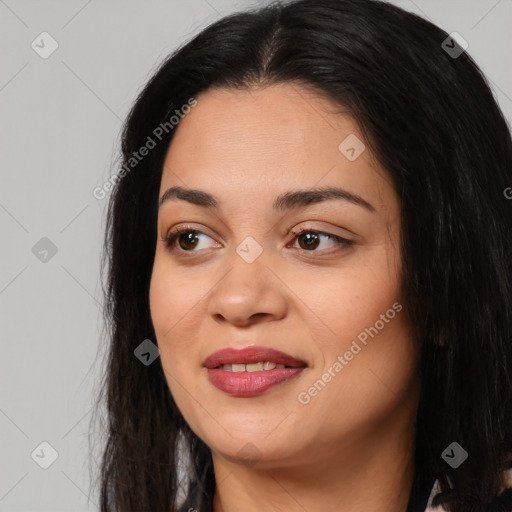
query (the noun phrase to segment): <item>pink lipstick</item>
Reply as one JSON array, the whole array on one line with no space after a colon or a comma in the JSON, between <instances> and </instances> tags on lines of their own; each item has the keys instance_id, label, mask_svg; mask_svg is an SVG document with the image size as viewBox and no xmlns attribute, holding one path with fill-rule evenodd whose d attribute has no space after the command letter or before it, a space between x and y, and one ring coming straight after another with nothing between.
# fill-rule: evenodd
<instances>
[{"instance_id":1,"label":"pink lipstick","mask_svg":"<svg viewBox=\"0 0 512 512\"><path fill-rule=\"evenodd\" d=\"M253 346L242 349L229 348L218 351L210 355L203 363L207 369L210 382L219 389L232 396L245 397L258 396L274 386L285 382L297 376L307 367L306 363L287 354L270 348L259 346Z\"/></svg>"}]
</instances>

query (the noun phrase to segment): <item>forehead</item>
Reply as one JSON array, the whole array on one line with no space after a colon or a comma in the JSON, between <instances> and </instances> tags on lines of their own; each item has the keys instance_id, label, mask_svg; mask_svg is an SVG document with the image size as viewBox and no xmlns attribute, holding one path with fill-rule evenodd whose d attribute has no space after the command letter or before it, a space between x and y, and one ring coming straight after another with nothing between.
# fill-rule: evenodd
<instances>
[{"instance_id":1,"label":"forehead","mask_svg":"<svg viewBox=\"0 0 512 512\"><path fill-rule=\"evenodd\" d=\"M338 105L313 91L289 83L254 89L235 89L219 88L209 90L197 96L197 105L179 122L167 153L162 176L161 192L174 185L206 189L218 196L234 194L247 199L282 190L320 186L340 186L384 204L390 201L393 193L389 177L366 147L356 122Z\"/></svg>"}]
</instances>

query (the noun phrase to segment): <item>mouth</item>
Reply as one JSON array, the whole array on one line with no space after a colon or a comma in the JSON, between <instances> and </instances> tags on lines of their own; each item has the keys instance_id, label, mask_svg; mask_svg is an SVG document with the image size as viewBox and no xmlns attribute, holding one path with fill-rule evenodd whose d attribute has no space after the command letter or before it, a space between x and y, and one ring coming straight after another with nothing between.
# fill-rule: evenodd
<instances>
[{"instance_id":1,"label":"mouth","mask_svg":"<svg viewBox=\"0 0 512 512\"><path fill-rule=\"evenodd\" d=\"M267 371L275 369L291 368L291 366L287 366L283 364L279 364L271 361L261 361L261 362L246 364L241 363L229 364L225 364L218 366L212 369L221 369L225 371L236 372L246 372Z\"/></svg>"},{"instance_id":2,"label":"mouth","mask_svg":"<svg viewBox=\"0 0 512 512\"><path fill-rule=\"evenodd\" d=\"M274 369L291 368L303 368L307 367L307 363L303 360L297 359L286 353L266 347L256 346L252 346L241 349L226 348L213 353L204 361L203 365L209 369L222 369L226 371L239 372L244 372L269 371Z\"/></svg>"},{"instance_id":3,"label":"mouth","mask_svg":"<svg viewBox=\"0 0 512 512\"><path fill-rule=\"evenodd\" d=\"M204 361L203 365L207 369L210 382L217 388L231 396L240 397L250 397L260 395L272 387L285 383L297 376L308 367L307 363L282 352L265 347L252 346L244 349L223 349L212 354Z\"/></svg>"}]
</instances>

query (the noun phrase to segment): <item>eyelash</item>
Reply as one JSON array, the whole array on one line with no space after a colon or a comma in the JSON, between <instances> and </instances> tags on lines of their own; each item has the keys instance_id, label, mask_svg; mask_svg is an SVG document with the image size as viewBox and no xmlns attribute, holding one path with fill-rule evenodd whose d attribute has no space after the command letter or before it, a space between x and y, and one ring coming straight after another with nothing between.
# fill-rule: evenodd
<instances>
[{"instance_id":1,"label":"eyelash","mask_svg":"<svg viewBox=\"0 0 512 512\"><path fill-rule=\"evenodd\" d=\"M207 235L201 231L185 225L177 228L168 233L168 236L162 239L166 246L171 251L176 251L178 250L183 253L193 253L198 251L192 250L190 251L180 250L174 247L175 242L180 235L186 233L203 234ZM337 242L342 247L337 250L342 250L352 245L355 242L352 241L333 234L309 228L305 228L298 231L293 231L291 232L294 237L294 241L303 234L308 233L314 233L319 235L323 235ZM322 253L322 251L299 249L301 251L307 253L313 253L318 252Z\"/></svg>"}]
</instances>

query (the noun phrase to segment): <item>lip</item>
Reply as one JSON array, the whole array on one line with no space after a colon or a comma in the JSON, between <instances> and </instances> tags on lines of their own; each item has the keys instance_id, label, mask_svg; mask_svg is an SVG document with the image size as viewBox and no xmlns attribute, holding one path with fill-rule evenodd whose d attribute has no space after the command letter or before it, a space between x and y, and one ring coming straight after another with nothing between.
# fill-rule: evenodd
<instances>
[{"instance_id":1,"label":"lip","mask_svg":"<svg viewBox=\"0 0 512 512\"><path fill-rule=\"evenodd\" d=\"M288 354L268 347L260 346L251 346L242 349L226 348L213 353L204 361L203 365L209 369L213 369L225 364L247 364L269 361L279 364L283 364L292 368L307 367L306 362L295 358Z\"/></svg>"},{"instance_id":2,"label":"lip","mask_svg":"<svg viewBox=\"0 0 512 512\"><path fill-rule=\"evenodd\" d=\"M238 397L247 397L258 396L275 386L282 384L299 375L308 366L305 362L280 351L266 347L258 346L253 346L242 349L227 348L213 353L203 363L207 371L210 382L217 388L231 396ZM233 372L224 370L218 367L225 364L245 364L256 363L262 361L268 361L289 366L284 368L251 372Z\"/></svg>"}]
</instances>

